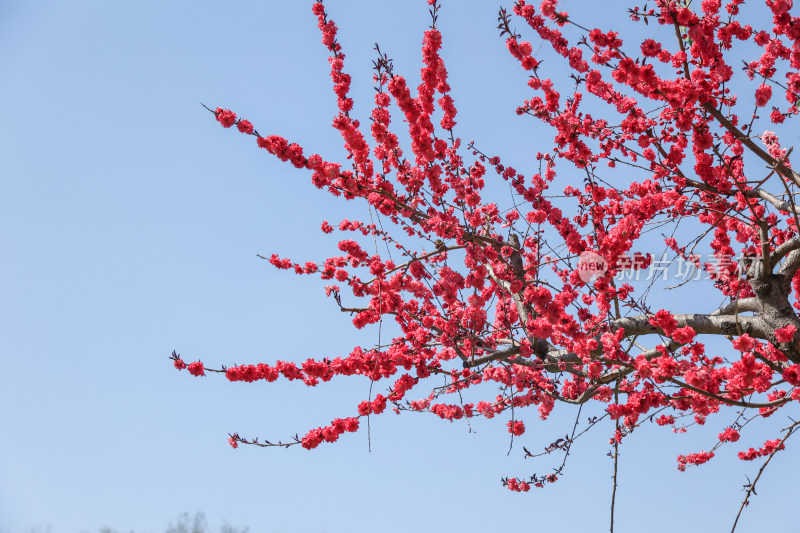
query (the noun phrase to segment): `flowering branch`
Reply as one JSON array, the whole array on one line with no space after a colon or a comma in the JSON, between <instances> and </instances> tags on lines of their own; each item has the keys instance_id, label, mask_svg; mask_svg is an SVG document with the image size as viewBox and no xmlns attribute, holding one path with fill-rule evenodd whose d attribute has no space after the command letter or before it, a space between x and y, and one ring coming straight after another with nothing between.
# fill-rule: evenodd
<instances>
[{"instance_id":1,"label":"flowering branch","mask_svg":"<svg viewBox=\"0 0 800 533\"><path fill-rule=\"evenodd\" d=\"M779 133L761 128L760 108L769 109L769 128L792 132L782 125L800 113L800 18L790 16L785 0L764 0L773 23L756 29L739 12L739 2L658 2L653 9L631 8L629 16L674 36L677 43L648 38L627 50L619 33L579 23L552 0L533 5L517 0L511 9L500 9L497 27L510 55L528 75L529 95L516 111L551 128L553 138L520 171L459 138L438 20L443 14L440 2L430 1L431 26L422 35L422 66L418 84L397 73L390 58L375 45L373 105L367 128L356 118L337 28L320 1L312 6L326 52L338 108L332 125L340 133L347 156L345 163L327 161L278 135L261 135L251 123L225 108L208 109L222 126L254 137L258 148L310 174L311 184L337 197L364 202L372 213L369 222L348 219L320 224L323 234L344 233L335 256L303 262L277 256L260 256L276 268L321 277L327 293L360 331L377 324L378 343L355 347L340 357L239 365L210 370L200 361L186 363L173 351L173 364L195 376L223 372L229 381L298 380L309 386L351 375L388 385L384 393L359 403L353 415L284 442L247 440L232 432L230 444L315 447L358 429L360 418L392 410L430 413L445 420L504 417L511 440L526 434L525 416L535 407L537 418L547 419L557 402L580 406L592 400L604 410L613 446L612 530L620 443L645 419L681 432L727 407L738 408L737 423L720 434L720 442L734 442L748 413L764 417L800 399L800 294L800 176L791 166L792 147L782 147ZM674 299L659 300L657 275L644 284L628 283L625 275L655 269L654 254L636 252L661 230L666 251L704 275L665 288L682 292L682 313L673 313ZM568 80L552 80L527 33L570 69ZM562 471L501 480L505 487L521 492L556 481ZM737 75L728 63L739 42L761 52ZM678 469L711 461L720 443L710 450L678 456ZM687 282L716 291L725 303L707 309ZM577 427L553 448L569 454ZM701 341L709 336L724 339L725 347L710 349ZM775 453L766 448L741 453L744 460ZM380 340L390 320L395 325L392 341ZM377 240L387 243L387 255L378 254ZM690 416L692 423L673 427Z\"/></svg>"}]
</instances>

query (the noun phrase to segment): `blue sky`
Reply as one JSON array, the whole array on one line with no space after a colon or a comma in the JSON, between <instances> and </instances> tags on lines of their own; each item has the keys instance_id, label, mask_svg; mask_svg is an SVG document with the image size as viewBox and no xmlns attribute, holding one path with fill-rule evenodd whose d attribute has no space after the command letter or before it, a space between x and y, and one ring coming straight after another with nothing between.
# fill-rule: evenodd
<instances>
[{"instance_id":1,"label":"blue sky","mask_svg":"<svg viewBox=\"0 0 800 533\"><path fill-rule=\"evenodd\" d=\"M322 293L323 282L276 271L255 254L278 254L304 260L336 254L336 239L319 233L320 222L369 217L365 206L330 198L310 185L309 176L271 158L248 137L220 127L199 104L228 107L252 121L262 134L278 133L329 159L342 158L341 140L329 126L335 110L326 57L308 2L59 2L6 2L0 5L0 165L0 243L4 257L0 279L0 533L19 533L50 525L53 533L94 532L106 524L121 531L158 532L183 512L205 511L210 523L248 524L254 532L459 530L466 533L499 529L605 531L610 494L609 427L594 431L577 444L562 482L522 496L501 488L499 477L549 471L558 459L523 460L521 445L540 449L572 427L574 411L558 408L547 424L527 415L528 431L509 454L505 419L465 426L414 415L373 417L370 452L365 430L312 451L228 447L228 432L279 440L354 412L370 383L352 378L309 389L298 383L232 384L219 377L197 379L175 371L167 357L173 349L213 366L343 355L354 345L375 343L375 329L358 332ZM741 485L756 469L735 459L730 447L709 464L682 474L675 469L675 455L709 448L729 416L679 437L648 424L624 444L618 500L618 531L716 530L732 521L742 496ZM525 79L497 36L495 2L446 2L440 21L461 134L529 174L531 153L541 149L542 127L513 113L526 94ZM370 65L375 41L394 58L396 71L416 80L422 33L429 23L426 2L331 1L326 5L340 29L358 115L366 119L372 90ZM782 504L793 481L791 455L777 455L741 525L743 532L785 525L795 511ZM613 25L626 12L623 2L608 2L602 13L586 14L590 23ZM763 438L743 436L742 446L759 445ZM764 427L781 427L785 419L764 421Z\"/></svg>"}]
</instances>

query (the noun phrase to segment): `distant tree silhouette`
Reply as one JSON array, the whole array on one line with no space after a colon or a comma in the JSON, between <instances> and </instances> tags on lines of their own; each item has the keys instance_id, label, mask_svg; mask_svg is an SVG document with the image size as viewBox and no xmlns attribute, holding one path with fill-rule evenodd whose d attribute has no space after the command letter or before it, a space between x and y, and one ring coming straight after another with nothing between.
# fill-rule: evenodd
<instances>
[{"instance_id":1,"label":"distant tree silhouette","mask_svg":"<svg viewBox=\"0 0 800 533\"><path fill-rule=\"evenodd\" d=\"M184 512L179 517L175 524L170 524L164 533L212 533L208 527L205 514L201 512L196 513L192 518L188 512ZM249 533L249 527L245 526L240 528L224 522L219 529L219 533ZM99 530L99 533L122 533L115 529L105 526Z\"/></svg>"}]
</instances>

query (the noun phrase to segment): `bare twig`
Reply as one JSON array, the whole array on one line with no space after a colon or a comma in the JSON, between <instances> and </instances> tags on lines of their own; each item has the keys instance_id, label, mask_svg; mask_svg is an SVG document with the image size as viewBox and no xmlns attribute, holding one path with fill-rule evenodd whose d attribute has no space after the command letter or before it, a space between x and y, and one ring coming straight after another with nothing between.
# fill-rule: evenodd
<instances>
[{"instance_id":1,"label":"bare twig","mask_svg":"<svg viewBox=\"0 0 800 533\"><path fill-rule=\"evenodd\" d=\"M755 493L755 487L761 476L769 463L775 454L782 449L785 442L797 429L800 424L799 420L788 427L782 439L765 461L759 470L754 480L746 486L746 495L740 507L730 533L734 533L741 515L744 509L749 503L750 496Z\"/></svg>"},{"instance_id":2,"label":"bare twig","mask_svg":"<svg viewBox=\"0 0 800 533\"><path fill-rule=\"evenodd\" d=\"M614 520L615 502L618 483L618 467L619 447L619 443L616 436L619 434L620 428L619 418L616 419L615 424L616 431L614 440L613 469L613 481L610 514L610 532L614 533ZM619 381L615 392L615 403L618 403L618 394Z\"/></svg>"}]
</instances>

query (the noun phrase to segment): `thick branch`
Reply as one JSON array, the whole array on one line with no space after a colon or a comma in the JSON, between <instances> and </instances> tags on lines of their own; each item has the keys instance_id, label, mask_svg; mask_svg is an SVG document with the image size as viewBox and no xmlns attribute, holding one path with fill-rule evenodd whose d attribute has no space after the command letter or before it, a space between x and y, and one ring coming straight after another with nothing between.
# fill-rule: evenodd
<instances>
[{"instance_id":1,"label":"thick branch","mask_svg":"<svg viewBox=\"0 0 800 533\"><path fill-rule=\"evenodd\" d=\"M543 368L550 372L557 372L563 370L560 365L566 363L574 364L582 362L580 358L575 354L563 350L559 350L545 340L536 338L533 347L533 351L539 360L537 361L518 357L521 350L521 345L516 345L506 349L493 351L482 356L470 358L463 363L466 368L475 367L495 361L500 360L525 366L537 366L541 368L544 362Z\"/></svg>"},{"instance_id":2,"label":"thick branch","mask_svg":"<svg viewBox=\"0 0 800 533\"><path fill-rule=\"evenodd\" d=\"M737 335L746 333L755 338L766 339L768 334L761 320L757 317L746 317L723 315L684 314L673 315L680 327L690 326L698 334L725 335ZM646 315L622 318L612 322L612 328L617 329L624 328L626 336L657 333L661 333L661 330L649 322L650 317Z\"/></svg>"},{"instance_id":3,"label":"thick branch","mask_svg":"<svg viewBox=\"0 0 800 533\"><path fill-rule=\"evenodd\" d=\"M786 255L795 250L800 249L800 238L795 238L788 241L777 247L771 255L771 261L773 265L777 265Z\"/></svg>"},{"instance_id":4,"label":"thick branch","mask_svg":"<svg viewBox=\"0 0 800 533\"><path fill-rule=\"evenodd\" d=\"M757 312L761 311L761 305L757 298L753 297L735 300L724 305L712 312L709 316L735 315L746 312Z\"/></svg>"},{"instance_id":5,"label":"thick branch","mask_svg":"<svg viewBox=\"0 0 800 533\"><path fill-rule=\"evenodd\" d=\"M755 338L768 339L771 332L758 316L740 316L734 313L746 310L757 311L758 301L754 298L739 300L739 308L736 312L732 307L736 302L722 307L710 315L696 314L683 314L673 315L679 327L690 326L698 334L738 336L746 333ZM533 351L541 361L534 364L538 365L544 363L544 368L549 371L563 371L563 363L581 363L582 359L575 354L557 348L543 339L533 339ZM613 330L624 329L625 337L652 334L663 334L662 330L650 324L648 315L642 315L614 320L611 324ZM518 358L521 346L513 346L506 349L491 352L464 362L465 367L474 367L499 360L503 360L516 364L531 366L535 363L527 359ZM620 377L616 372L602 377L603 382ZM674 349L680 345L668 340L663 346L668 349ZM602 349L598 349L590 355L597 356L602 355ZM656 356L659 352L653 348L647 355Z\"/></svg>"},{"instance_id":6,"label":"thick branch","mask_svg":"<svg viewBox=\"0 0 800 533\"><path fill-rule=\"evenodd\" d=\"M787 258L784 262L779 270L778 274L781 280L781 286L784 292L788 294L791 286L791 281L800 268L800 250L794 250L789 253Z\"/></svg>"},{"instance_id":7,"label":"thick branch","mask_svg":"<svg viewBox=\"0 0 800 533\"><path fill-rule=\"evenodd\" d=\"M749 198L760 198L765 200L771 204L780 211L787 213L800 214L800 209L790 202L782 200L761 188L748 190L745 195Z\"/></svg>"}]
</instances>

